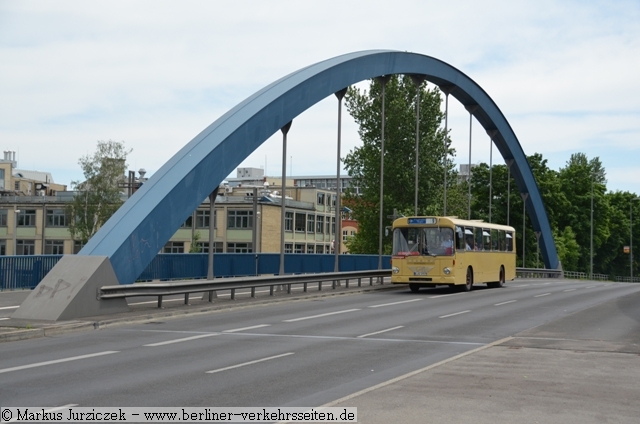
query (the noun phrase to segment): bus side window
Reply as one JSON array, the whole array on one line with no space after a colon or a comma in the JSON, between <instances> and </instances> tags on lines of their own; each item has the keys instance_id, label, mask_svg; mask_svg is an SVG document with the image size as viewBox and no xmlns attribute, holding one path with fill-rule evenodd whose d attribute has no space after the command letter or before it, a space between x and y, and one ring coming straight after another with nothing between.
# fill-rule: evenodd
<instances>
[{"instance_id":1,"label":"bus side window","mask_svg":"<svg viewBox=\"0 0 640 424\"><path fill-rule=\"evenodd\" d=\"M506 242L505 231L503 230L498 230L499 244L499 250L504 252L505 250L506 252Z\"/></svg>"},{"instance_id":2,"label":"bus side window","mask_svg":"<svg viewBox=\"0 0 640 424\"><path fill-rule=\"evenodd\" d=\"M474 228L475 232L475 250L479 251L483 250L483 232L482 228Z\"/></svg>"},{"instance_id":3,"label":"bus side window","mask_svg":"<svg viewBox=\"0 0 640 424\"><path fill-rule=\"evenodd\" d=\"M485 251L491 251L491 239L490 230L488 229L483 229L482 232L483 236L484 248Z\"/></svg>"},{"instance_id":4,"label":"bus side window","mask_svg":"<svg viewBox=\"0 0 640 424\"><path fill-rule=\"evenodd\" d=\"M465 227L465 250L475 250L474 236L473 229L472 227Z\"/></svg>"},{"instance_id":5,"label":"bus side window","mask_svg":"<svg viewBox=\"0 0 640 424\"><path fill-rule=\"evenodd\" d=\"M508 252L512 252L513 250L513 237L512 232L507 232L506 235L506 249Z\"/></svg>"},{"instance_id":6,"label":"bus side window","mask_svg":"<svg viewBox=\"0 0 640 424\"><path fill-rule=\"evenodd\" d=\"M492 229L491 232L491 238L492 250L495 251L499 251L499 247L498 244L499 240L498 235L498 230L494 229Z\"/></svg>"}]
</instances>

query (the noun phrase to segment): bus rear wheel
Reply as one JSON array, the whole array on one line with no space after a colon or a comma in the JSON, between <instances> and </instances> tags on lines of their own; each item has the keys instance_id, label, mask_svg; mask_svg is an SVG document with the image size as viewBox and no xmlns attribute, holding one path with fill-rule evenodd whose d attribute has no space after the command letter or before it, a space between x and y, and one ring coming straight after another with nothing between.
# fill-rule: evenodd
<instances>
[{"instance_id":1,"label":"bus rear wheel","mask_svg":"<svg viewBox=\"0 0 640 424\"><path fill-rule=\"evenodd\" d=\"M410 290L415 293L416 291L417 293L420 289L420 286L418 284L414 283L410 283L409 286Z\"/></svg>"},{"instance_id":2,"label":"bus rear wheel","mask_svg":"<svg viewBox=\"0 0 640 424\"><path fill-rule=\"evenodd\" d=\"M500 281L496 282L487 283L488 287L493 288L497 288L504 287L505 285L505 271L503 266L501 266L499 274L499 280Z\"/></svg>"}]
</instances>

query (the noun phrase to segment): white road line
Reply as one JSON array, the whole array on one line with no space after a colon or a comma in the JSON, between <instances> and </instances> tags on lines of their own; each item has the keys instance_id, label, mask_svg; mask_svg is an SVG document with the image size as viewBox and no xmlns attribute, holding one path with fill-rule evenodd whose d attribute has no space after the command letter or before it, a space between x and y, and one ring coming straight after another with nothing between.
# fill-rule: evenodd
<instances>
[{"instance_id":1,"label":"white road line","mask_svg":"<svg viewBox=\"0 0 640 424\"><path fill-rule=\"evenodd\" d=\"M572 289L568 289L562 291L564 292L568 292L577 290L574 288Z\"/></svg>"},{"instance_id":2,"label":"white road line","mask_svg":"<svg viewBox=\"0 0 640 424\"><path fill-rule=\"evenodd\" d=\"M261 325L257 325L248 327L234 329L226 330L222 331L222 333L231 333L243 331L253 329L259 328L266 327L270 326L270 324L259 324Z\"/></svg>"},{"instance_id":3,"label":"white road line","mask_svg":"<svg viewBox=\"0 0 640 424\"><path fill-rule=\"evenodd\" d=\"M0 307L0 310L12 309L16 309L20 307L18 306L8 306L6 307Z\"/></svg>"},{"instance_id":4,"label":"white road line","mask_svg":"<svg viewBox=\"0 0 640 424\"><path fill-rule=\"evenodd\" d=\"M596 286L589 286L585 287L586 289L591 288L598 287Z\"/></svg>"},{"instance_id":5,"label":"white road line","mask_svg":"<svg viewBox=\"0 0 640 424\"><path fill-rule=\"evenodd\" d=\"M465 311L459 312L451 314L441 316L438 318L445 318L458 315L463 314L470 312L471 312L471 310L467 310Z\"/></svg>"},{"instance_id":6,"label":"white road line","mask_svg":"<svg viewBox=\"0 0 640 424\"><path fill-rule=\"evenodd\" d=\"M144 346L149 347L154 347L177 343L189 341L202 338L214 336L219 335L216 333L212 333L210 334L202 334L194 336L178 339L177 339L161 342L149 344L144 345Z\"/></svg>"},{"instance_id":7,"label":"white road line","mask_svg":"<svg viewBox=\"0 0 640 424\"><path fill-rule=\"evenodd\" d=\"M431 296L428 298L437 298L450 296L462 294L465 292L457 292L459 293L454 293L450 294L440 295Z\"/></svg>"},{"instance_id":8,"label":"white road line","mask_svg":"<svg viewBox=\"0 0 640 424\"><path fill-rule=\"evenodd\" d=\"M395 330L401 328L405 327L403 326L398 326L396 327L390 328L388 329L375 332L357 336L357 338L363 338L369 336L383 333Z\"/></svg>"},{"instance_id":9,"label":"white road line","mask_svg":"<svg viewBox=\"0 0 640 424\"><path fill-rule=\"evenodd\" d=\"M493 305L495 306L498 306L507 304L515 302L517 302L517 300L512 300L503 302L499 303Z\"/></svg>"},{"instance_id":10,"label":"white road line","mask_svg":"<svg viewBox=\"0 0 640 424\"><path fill-rule=\"evenodd\" d=\"M311 316L296 318L294 319L284 320L281 322L293 322L323 317L333 315L351 312L355 311L359 311L361 309L348 309L350 310L346 310L333 312L322 314Z\"/></svg>"},{"instance_id":11,"label":"white road line","mask_svg":"<svg viewBox=\"0 0 640 424\"><path fill-rule=\"evenodd\" d=\"M3 317L5 318L0 318L0 320L7 320L11 318L8 317Z\"/></svg>"},{"instance_id":12,"label":"white road line","mask_svg":"<svg viewBox=\"0 0 640 424\"><path fill-rule=\"evenodd\" d=\"M293 352L288 352L290 353L286 353L265 358L247 362L245 363L240 364L219 369L207 371L204 373L209 373L211 374L220 372L249 365L266 361L292 355L295 353Z\"/></svg>"},{"instance_id":13,"label":"white road line","mask_svg":"<svg viewBox=\"0 0 640 424\"><path fill-rule=\"evenodd\" d=\"M408 300L395 302L383 304L373 305L367 307L371 308L376 308L381 307L394 305L401 304L418 301L420 301L423 299L410 299L412 300Z\"/></svg>"},{"instance_id":14,"label":"white road line","mask_svg":"<svg viewBox=\"0 0 640 424\"><path fill-rule=\"evenodd\" d=\"M118 351L105 351L92 354L83 355L72 357L55 360L42 362L26 365L8 368L0 369L0 374L3 373L15 371L32 368L44 366L71 361L84 359L106 355L120 352Z\"/></svg>"},{"instance_id":15,"label":"white road line","mask_svg":"<svg viewBox=\"0 0 640 424\"><path fill-rule=\"evenodd\" d=\"M521 284L517 285L512 285L515 287L523 287L530 286L530 284Z\"/></svg>"},{"instance_id":16,"label":"white road line","mask_svg":"<svg viewBox=\"0 0 640 424\"><path fill-rule=\"evenodd\" d=\"M534 296L535 298L540 297L546 296L552 294L550 293L546 293L542 294Z\"/></svg>"}]
</instances>

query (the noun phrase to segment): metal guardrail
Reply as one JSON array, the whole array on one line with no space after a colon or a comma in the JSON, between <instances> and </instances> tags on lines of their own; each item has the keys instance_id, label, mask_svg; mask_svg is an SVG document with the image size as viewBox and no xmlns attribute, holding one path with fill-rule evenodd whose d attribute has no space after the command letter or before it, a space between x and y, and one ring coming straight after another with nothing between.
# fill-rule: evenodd
<instances>
[{"instance_id":1,"label":"metal guardrail","mask_svg":"<svg viewBox=\"0 0 640 424\"><path fill-rule=\"evenodd\" d=\"M369 278L369 285L373 285L374 278L391 277L391 270L368 270L366 271L340 272L275 276L228 278L223 278L212 280L195 280L149 283L137 283L129 285L123 285L103 286L97 290L97 300L145 296L158 296L158 308L162 308L162 301L164 296L179 294L185 294L185 304L188 304L190 293L208 293L208 301L212 302L214 292L222 290L231 290L231 299L235 299L235 290L251 288L251 297L255 297L255 289L261 287L270 287L270 295L273 296L277 286L287 286L287 293L291 294L291 287L295 284L303 284L303 291L307 292L308 283L318 283L318 290L322 290L323 282L332 281L333 290L338 286L340 281L344 280L348 289L350 280L356 279L360 287L363 279Z\"/></svg>"},{"instance_id":2,"label":"metal guardrail","mask_svg":"<svg viewBox=\"0 0 640 424\"><path fill-rule=\"evenodd\" d=\"M620 276L616 276L615 279L615 281L620 282L625 282L640 283L640 277Z\"/></svg>"},{"instance_id":3,"label":"metal guardrail","mask_svg":"<svg viewBox=\"0 0 640 424\"><path fill-rule=\"evenodd\" d=\"M567 273L560 270L547 269L529 268L516 268L516 277L525 278L563 278L563 273L565 277Z\"/></svg>"},{"instance_id":4,"label":"metal guardrail","mask_svg":"<svg viewBox=\"0 0 640 424\"><path fill-rule=\"evenodd\" d=\"M613 281L612 275L604 274L592 274L590 277L589 273L581 272L565 271L565 278L580 279L590 280L607 281Z\"/></svg>"}]
</instances>

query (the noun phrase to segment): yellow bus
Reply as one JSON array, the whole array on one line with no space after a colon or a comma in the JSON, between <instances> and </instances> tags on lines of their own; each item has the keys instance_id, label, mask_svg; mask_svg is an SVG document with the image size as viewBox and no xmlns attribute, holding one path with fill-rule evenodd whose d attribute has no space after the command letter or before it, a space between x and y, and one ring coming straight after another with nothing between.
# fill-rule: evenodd
<instances>
[{"instance_id":1,"label":"yellow bus","mask_svg":"<svg viewBox=\"0 0 640 424\"><path fill-rule=\"evenodd\" d=\"M469 292L475 284L485 284L490 287L503 287L506 280L514 280L516 272L515 231L513 227L488 223L477 220L462 220L455 217L402 217L393 222L392 284L408 284L411 291L416 292L422 287L431 287L439 285L446 285Z\"/></svg>"}]
</instances>

